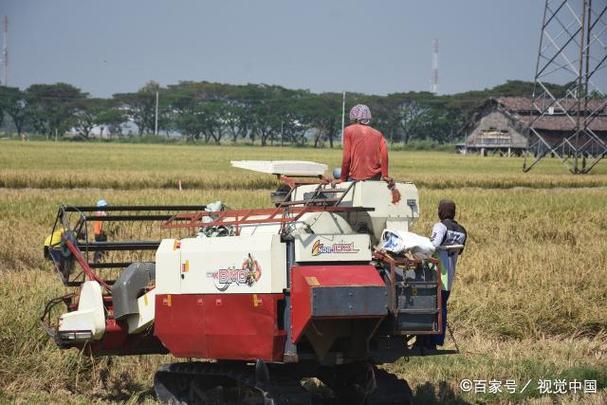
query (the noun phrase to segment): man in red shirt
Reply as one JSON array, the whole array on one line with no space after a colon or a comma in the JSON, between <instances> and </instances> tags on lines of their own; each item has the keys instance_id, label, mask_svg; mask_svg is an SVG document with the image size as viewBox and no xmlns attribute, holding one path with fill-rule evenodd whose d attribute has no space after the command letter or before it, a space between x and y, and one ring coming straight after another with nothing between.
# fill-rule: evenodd
<instances>
[{"instance_id":1,"label":"man in red shirt","mask_svg":"<svg viewBox=\"0 0 607 405\"><path fill-rule=\"evenodd\" d=\"M343 136L343 158L340 179L341 181L356 180L385 180L389 182L393 181L388 177L388 149L382 133L368 125L371 119L371 113L367 105L359 104L353 107L350 112L350 119L353 123L345 128Z\"/></svg>"}]
</instances>

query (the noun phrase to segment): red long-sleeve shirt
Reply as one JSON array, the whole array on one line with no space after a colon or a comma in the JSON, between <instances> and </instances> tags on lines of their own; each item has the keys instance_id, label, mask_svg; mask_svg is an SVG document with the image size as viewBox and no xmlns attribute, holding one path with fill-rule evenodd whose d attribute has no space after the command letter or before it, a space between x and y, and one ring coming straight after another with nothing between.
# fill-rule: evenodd
<instances>
[{"instance_id":1,"label":"red long-sleeve shirt","mask_svg":"<svg viewBox=\"0 0 607 405\"><path fill-rule=\"evenodd\" d=\"M343 139L343 156L340 180L345 181L349 178L357 180L365 180L373 178L379 174L384 177L388 177L388 150L382 133L369 126L360 124L353 124L345 128Z\"/></svg>"}]
</instances>

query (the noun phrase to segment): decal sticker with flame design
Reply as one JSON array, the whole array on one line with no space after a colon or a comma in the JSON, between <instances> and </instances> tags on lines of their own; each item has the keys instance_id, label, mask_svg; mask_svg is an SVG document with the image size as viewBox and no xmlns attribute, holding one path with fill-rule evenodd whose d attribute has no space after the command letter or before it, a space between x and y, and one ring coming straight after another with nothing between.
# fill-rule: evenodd
<instances>
[{"instance_id":1,"label":"decal sticker with flame design","mask_svg":"<svg viewBox=\"0 0 607 405\"><path fill-rule=\"evenodd\" d=\"M241 285L246 285L250 287L260 280L262 274L262 270L257 260L253 258L251 254L248 255L243 262L240 269L233 266L227 268L223 268L212 272L207 273L207 277L213 278L216 289L220 291L226 291L232 284Z\"/></svg>"}]
</instances>

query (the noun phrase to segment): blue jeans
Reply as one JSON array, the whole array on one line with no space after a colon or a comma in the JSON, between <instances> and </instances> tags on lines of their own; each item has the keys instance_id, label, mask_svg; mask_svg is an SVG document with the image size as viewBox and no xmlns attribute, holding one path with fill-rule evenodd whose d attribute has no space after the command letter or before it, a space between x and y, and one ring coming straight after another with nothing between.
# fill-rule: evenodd
<instances>
[{"instance_id":1,"label":"blue jeans","mask_svg":"<svg viewBox=\"0 0 607 405\"><path fill-rule=\"evenodd\" d=\"M444 343L447 325L447 303L450 293L450 291L443 290L441 295L442 317L442 333L437 335L431 335L431 343L435 345L442 346Z\"/></svg>"}]
</instances>

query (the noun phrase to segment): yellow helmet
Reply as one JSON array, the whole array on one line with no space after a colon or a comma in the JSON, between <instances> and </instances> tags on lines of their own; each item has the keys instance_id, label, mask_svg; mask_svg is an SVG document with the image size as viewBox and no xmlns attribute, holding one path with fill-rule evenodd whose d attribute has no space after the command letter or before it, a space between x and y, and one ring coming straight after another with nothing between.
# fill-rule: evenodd
<instances>
[{"instance_id":1,"label":"yellow helmet","mask_svg":"<svg viewBox=\"0 0 607 405\"><path fill-rule=\"evenodd\" d=\"M47 237L44 242L44 246L47 247L55 246L60 244L63 233L62 229L58 230L57 230Z\"/></svg>"}]
</instances>

